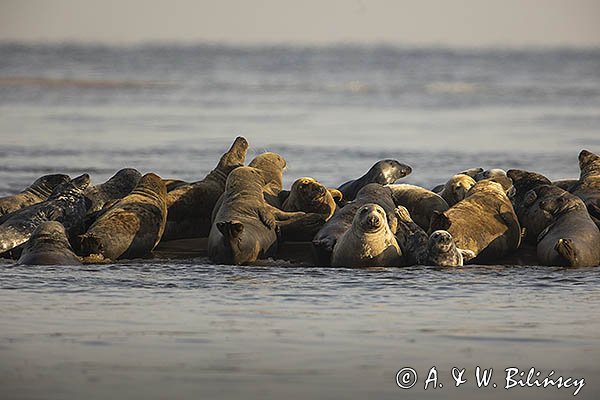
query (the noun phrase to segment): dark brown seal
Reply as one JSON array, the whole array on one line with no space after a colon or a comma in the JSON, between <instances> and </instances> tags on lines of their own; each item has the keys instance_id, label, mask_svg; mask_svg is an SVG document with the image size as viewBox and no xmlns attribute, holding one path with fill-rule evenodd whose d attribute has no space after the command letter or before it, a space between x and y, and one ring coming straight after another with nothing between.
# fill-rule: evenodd
<instances>
[{"instance_id":1,"label":"dark brown seal","mask_svg":"<svg viewBox=\"0 0 600 400\"><path fill-rule=\"evenodd\" d=\"M0 217L10 213L21 209L41 202L47 200L57 186L70 180L69 175L57 174L43 176L34 181L31 185L19 193L11 196L0 198Z\"/></svg>"},{"instance_id":2,"label":"dark brown seal","mask_svg":"<svg viewBox=\"0 0 600 400\"><path fill-rule=\"evenodd\" d=\"M85 190L85 197L89 200L90 204L88 211L88 215L101 210L107 202L122 198L131 192L135 188L142 176L140 172L132 168L125 168L120 170L108 180L101 184L89 187Z\"/></svg>"},{"instance_id":3,"label":"dark brown seal","mask_svg":"<svg viewBox=\"0 0 600 400\"><path fill-rule=\"evenodd\" d=\"M82 256L98 255L111 260L136 258L148 256L160 240L164 230L167 215L166 196L166 187L161 178L155 174L149 173L143 176L133 191L106 210L102 214L80 238Z\"/></svg>"},{"instance_id":4,"label":"dark brown seal","mask_svg":"<svg viewBox=\"0 0 600 400\"><path fill-rule=\"evenodd\" d=\"M559 195L544 192L551 187L540 189L540 195L543 199L540 204L540 208L552 214L553 222L540 234L537 249L538 260L545 265L554 265L572 267L586 267L595 266L600 263L600 231L589 215L583 201L576 196L564 191Z\"/></svg>"},{"instance_id":5,"label":"dark brown seal","mask_svg":"<svg viewBox=\"0 0 600 400\"><path fill-rule=\"evenodd\" d=\"M211 227L211 216L216 205L225 188L225 184L228 176L234 169L244 164L248 146L246 139L242 137L237 137L231 147L221 158L217 166L203 180L189 184L180 184L168 193L167 198L168 214L167 223L163 237L164 241L184 238L201 237L207 237Z\"/></svg>"},{"instance_id":6,"label":"dark brown seal","mask_svg":"<svg viewBox=\"0 0 600 400\"><path fill-rule=\"evenodd\" d=\"M586 150L582 150L579 155L580 178L578 182L572 186L570 191L584 201L590 215L600 228L600 156L591 152Z\"/></svg>"},{"instance_id":7,"label":"dark brown seal","mask_svg":"<svg viewBox=\"0 0 600 400\"><path fill-rule=\"evenodd\" d=\"M74 252L68 240L64 226L60 222L54 221L48 221L39 225L33 233L31 237L24 246L22 254L17 263L21 265L80 265L81 262Z\"/></svg>"},{"instance_id":8,"label":"dark brown seal","mask_svg":"<svg viewBox=\"0 0 600 400\"><path fill-rule=\"evenodd\" d=\"M343 184L338 188L342 194L345 202L350 201L355 199L359 190L368 184L372 183L376 183L381 185L392 184L399 179L409 175L412 171L411 167L395 160L387 159L385 160L380 160L372 166L366 174L357 179L349 181Z\"/></svg>"},{"instance_id":9,"label":"dark brown seal","mask_svg":"<svg viewBox=\"0 0 600 400\"><path fill-rule=\"evenodd\" d=\"M517 249L520 245L521 231L518 219L515 213L511 202L506 193L511 187L508 182L498 182L498 178L481 180L470 190L467 197L445 212L434 214L431 223L430 231L447 230L452 236L458 248L472 251L477 257L477 261L487 261L494 260Z\"/></svg>"}]
</instances>

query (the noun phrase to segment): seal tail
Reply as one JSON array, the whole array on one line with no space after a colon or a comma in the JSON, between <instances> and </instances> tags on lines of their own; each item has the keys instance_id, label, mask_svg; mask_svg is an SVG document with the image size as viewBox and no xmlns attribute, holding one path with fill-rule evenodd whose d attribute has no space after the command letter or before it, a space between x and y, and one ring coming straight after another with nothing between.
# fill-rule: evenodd
<instances>
[{"instance_id":1,"label":"seal tail","mask_svg":"<svg viewBox=\"0 0 600 400\"><path fill-rule=\"evenodd\" d=\"M568 263L568 265L572 267L577 265L577 257L576 252L573 241L570 239L560 239L557 243L554 248Z\"/></svg>"},{"instance_id":2,"label":"seal tail","mask_svg":"<svg viewBox=\"0 0 600 400\"><path fill-rule=\"evenodd\" d=\"M218 229L223 235L227 240L233 240L239 238L244 230L244 226L241 222L233 220L234 221L227 221L217 222L216 225Z\"/></svg>"}]
</instances>

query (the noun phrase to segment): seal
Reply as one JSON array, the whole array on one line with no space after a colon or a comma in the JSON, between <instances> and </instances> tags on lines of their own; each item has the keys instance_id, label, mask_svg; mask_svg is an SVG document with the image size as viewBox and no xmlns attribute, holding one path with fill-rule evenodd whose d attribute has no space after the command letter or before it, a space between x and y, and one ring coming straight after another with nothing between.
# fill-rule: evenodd
<instances>
[{"instance_id":1,"label":"seal","mask_svg":"<svg viewBox=\"0 0 600 400\"><path fill-rule=\"evenodd\" d=\"M457 248L452 236L449 232L442 230L437 230L432 233L428 239L426 257L423 263L425 265L447 267L454 267L463 266L464 262L476 257L474 253L468 250L462 250Z\"/></svg>"},{"instance_id":2,"label":"seal","mask_svg":"<svg viewBox=\"0 0 600 400\"><path fill-rule=\"evenodd\" d=\"M113 260L145 257L153 250L160 240L165 227L167 214L166 195L166 187L161 178L152 172L144 175L131 193L118 201L105 211L101 215L80 238L80 249L83 256L92 256L99 255L105 259Z\"/></svg>"},{"instance_id":3,"label":"seal","mask_svg":"<svg viewBox=\"0 0 600 400\"><path fill-rule=\"evenodd\" d=\"M394 235L388 226L386 212L380 205L370 203L362 206L356 212L350 229L345 232L337 242L333 250L331 265L335 267L363 267L386 266L400 266L402 253Z\"/></svg>"},{"instance_id":4,"label":"seal","mask_svg":"<svg viewBox=\"0 0 600 400\"><path fill-rule=\"evenodd\" d=\"M448 206L452 206L465 198L467 193L474 184L475 186L476 180L467 175L463 174L458 174L450 178L444 186L444 188L439 194L446 202Z\"/></svg>"},{"instance_id":5,"label":"seal","mask_svg":"<svg viewBox=\"0 0 600 400\"><path fill-rule=\"evenodd\" d=\"M342 199L342 193L336 189L329 189L314 179L309 177L304 177L296 180L292 185L291 190L282 202L282 209L289 212L302 211L306 213L314 213L322 215L325 220L329 220L336 209L336 200L339 201ZM282 197L280 194L280 202Z\"/></svg>"},{"instance_id":6,"label":"seal","mask_svg":"<svg viewBox=\"0 0 600 400\"><path fill-rule=\"evenodd\" d=\"M579 155L579 159L580 175L579 182L571 187L571 192L583 200L587 208L590 215L600 228L600 156L586 150L582 150Z\"/></svg>"},{"instance_id":7,"label":"seal","mask_svg":"<svg viewBox=\"0 0 600 400\"><path fill-rule=\"evenodd\" d=\"M394 184L386 186L391 190L393 200L396 205L401 205L407 208L413 220L426 231L429 227L431 218L435 212L445 212L449 207L447 203L440 195L419 186L407 184Z\"/></svg>"},{"instance_id":8,"label":"seal","mask_svg":"<svg viewBox=\"0 0 600 400\"><path fill-rule=\"evenodd\" d=\"M406 266L425 263L426 257L428 237L426 232L417 224L412 219L408 210L402 206L398 206L396 209L396 213L398 221L398 227L395 235L401 250L403 259L403 265Z\"/></svg>"},{"instance_id":9,"label":"seal","mask_svg":"<svg viewBox=\"0 0 600 400\"><path fill-rule=\"evenodd\" d=\"M370 183L377 183L381 185L391 184L395 183L398 179L405 177L411 173L412 171L411 167L407 165L391 159L387 159L385 160L380 160L371 167L368 172L359 178L345 183L338 187L338 190L342 193L344 201L350 201L355 199L359 190Z\"/></svg>"},{"instance_id":10,"label":"seal","mask_svg":"<svg viewBox=\"0 0 600 400\"><path fill-rule=\"evenodd\" d=\"M337 241L352 225L354 216L359 208L366 204L372 203L377 204L383 208L386 213L388 224L392 233L396 232L398 224L397 217L395 212L396 206L392 198L392 194L390 188L376 183L368 184L359 191L355 200L342 208L337 210L334 214L323 226L317 233L312 240L313 254L316 264L322 266L329 266L331 262L331 255Z\"/></svg>"},{"instance_id":11,"label":"seal","mask_svg":"<svg viewBox=\"0 0 600 400\"><path fill-rule=\"evenodd\" d=\"M477 181L476 177L481 175L484 171L484 169L479 167L475 168L471 168L457 173L453 176L460 175L466 175ZM444 189L446 185L447 184L441 184L436 186L431 189L434 193L440 194Z\"/></svg>"},{"instance_id":12,"label":"seal","mask_svg":"<svg viewBox=\"0 0 600 400\"><path fill-rule=\"evenodd\" d=\"M197 237L207 237L211 228L211 216L216 205L225 188L225 184L228 176L234 169L244 164L248 146L247 140L242 137L237 137L228 151L222 155L218 164L203 180L189 184L181 184L169 192L167 196L168 216L163 239L164 241L177 239Z\"/></svg>"},{"instance_id":13,"label":"seal","mask_svg":"<svg viewBox=\"0 0 600 400\"><path fill-rule=\"evenodd\" d=\"M87 211L87 203L84 196L84 191L90 183L90 178L88 174L84 174L76 178L58 185L47 200L13 212L5 216L0 226L0 253L6 252L26 242L41 223L48 221L57 221L63 224L70 238L84 230L83 222Z\"/></svg>"},{"instance_id":14,"label":"seal","mask_svg":"<svg viewBox=\"0 0 600 400\"><path fill-rule=\"evenodd\" d=\"M507 176L507 172L502 169L494 168L493 169L485 170L478 173L473 177L476 182L486 179L494 178L505 177Z\"/></svg>"},{"instance_id":15,"label":"seal","mask_svg":"<svg viewBox=\"0 0 600 400\"><path fill-rule=\"evenodd\" d=\"M545 265L553 265L571 267L588 267L600 265L600 231L589 215L585 204L580 198L565 191L556 197L544 193L547 188L540 189L540 195L544 197L540 204L540 208L550 213L554 221L540 234L537 249L538 260Z\"/></svg>"},{"instance_id":16,"label":"seal","mask_svg":"<svg viewBox=\"0 0 600 400\"><path fill-rule=\"evenodd\" d=\"M543 175L535 172L531 172L523 170L511 169L506 173L513 182L515 193L511 200L521 226L524 230L524 240L530 244L537 244L538 235L552 222L552 218L550 214L542 210L539 206L541 199L538 195L537 188L552 186L551 181ZM555 194L560 194L562 189L555 187Z\"/></svg>"},{"instance_id":17,"label":"seal","mask_svg":"<svg viewBox=\"0 0 600 400\"><path fill-rule=\"evenodd\" d=\"M68 175L58 174L52 174L43 176L34 181L31 185L18 194L1 198L0 199L0 217L21 209L41 202L47 200L56 187L59 185L69 181L70 179Z\"/></svg>"},{"instance_id":18,"label":"seal","mask_svg":"<svg viewBox=\"0 0 600 400\"><path fill-rule=\"evenodd\" d=\"M274 255L277 249L278 231L273 207L267 203L263 194L266 186L273 181L260 169L248 166L235 169L228 177L221 205L216 215L208 237L208 255L213 262L225 264L246 264L268 256Z\"/></svg>"},{"instance_id":19,"label":"seal","mask_svg":"<svg viewBox=\"0 0 600 400\"><path fill-rule=\"evenodd\" d=\"M54 221L48 221L42 223L36 228L31 237L25 244L21 256L16 264L25 265L80 265L81 262L74 252L68 240L64 226L60 222Z\"/></svg>"},{"instance_id":20,"label":"seal","mask_svg":"<svg viewBox=\"0 0 600 400\"><path fill-rule=\"evenodd\" d=\"M277 153L270 152L266 152L257 156L250 162L249 166L256 168L261 170L266 182L266 184L263 190L266 201L271 205L278 208L282 208L279 199L279 194L283 189L283 172L287 165L285 159Z\"/></svg>"},{"instance_id":21,"label":"seal","mask_svg":"<svg viewBox=\"0 0 600 400\"><path fill-rule=\"evenodd\" d=\"M466 198L442 213L436 212L432 218L430 231L447 230L451 235L459 248L472 251L479 261L493 261L517 249L520 245L521 231L518 219L514 211L511 201L506 194L512 187L509 177L488 179L477 182L469 191Z\"/></svg>"},{"instance_id":22,"label":"seal","mask_svg":"<svg viewBox=\"0 0 600 400\"><path fill-rule=\"evenodd\" d=\"M101 210L108 201L120 199L127 195L135 188L142 176L140 172L132 168L125 168L120 170L107 181L99 185L88 187L85 192L85 196L90 203L88 214L90 214Z\"/></svg>"}]
</instances>

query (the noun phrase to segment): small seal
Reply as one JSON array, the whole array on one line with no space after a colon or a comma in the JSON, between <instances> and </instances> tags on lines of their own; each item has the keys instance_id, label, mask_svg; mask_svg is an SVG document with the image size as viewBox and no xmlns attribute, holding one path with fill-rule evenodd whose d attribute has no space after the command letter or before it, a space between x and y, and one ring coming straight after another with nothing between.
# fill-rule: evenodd
<instances>
[{"instance_id":1,"label":"small seal","mask_svg":"<svg viewBox=\"0 0 600 400\"><path fill-rule=\"evenodd\" d=\"M0 198L0 217L10 213L46 200L58 185L68 182L70 180L69 175L57 174L43 176L34 181L30 186L19 193L15 195Z\"/></svg>"},{"instance_id":2,"label":"small seal","mask_svg":"<svg viewBox=\"0 0 600 400\"><path fill-rule=\"evenodd\" d=\"M360 189L370 183L377 183L381 185L393 184L399 179L409 175L412 171L411 167L395 160L387 159L385 160L381 160L374 164L366 174L357 179L349 181L341 185L338 189L342 193L344 201L350 201L355 199L357 194Z\"/></svg>"},{"instance_id":3,"label":"small seal","mask_svg":"<svg viewBox=\"0 0 600 400\"><path fill-rule=\"evenodd\" d=\"M314 179L309 177L304 177L296 180L292 185L291 190L288 195L282 203L282 210L290 212L300 211L308 213L314 213L322 215L325 220L329 220L336 209L336 200L339 201L342 199L342 193L336 189L329 189Z\"/></svg>"},{"instance_id":4,"label":"small seal","mask_svg":"<svg viewBox=\"0 0 600 400\"><path fill-rule=\"evenodd\" d=\"M147 256L159 242L164 230L167 215L166 196L166 187L161 178L155 174L149 173L141 177L138 184L130 194L119 200L103 212L100 216L80 238L81 255L88 256L99 255L106 259L112 260L138 258Z\"/></svg>"},{"instance_id":5,"label":"small seal","mask_svg":"<svg viewBox=\"0 0 600 400\"><path fill-rule=\"evenodd\" d=\"M48 221L42 223L36 228L31 237L24 246L22 254L17 263L21 265L80 265L81 262L74 252L68 240L64 226L60 223L56 221Z\"/></svg>"},{"instance_id":6,"label":"small seal","mask_svg":"<svg viewBox=\"0 0 600 400\"><path fill-rule=\"evenodd\" d=\"M228 151L222 155L218 164L203 180L189 184L181 183L171 186L175 188L168 192L167 199L168 212L167 223L162 241L186 238L199 237L207 237L211 228L211 215L225 189L226 180L231 171L244 164L248 146L247 140L242 137L237 137Z\"/></svg>"},{"instance_id":7,"label":"small seal","mask_svg":"<svg viewBox=\"0 0 600 400\"><path fill-rule=\"evenodd\" d=\"M142 176L140 172L132 168L125 168L118 171L117 173L104 183L94 186L88 187L85 192L85 197L90 201L90 206L88 210L88 214L94 213L101 210L107 202L118 199L120 199L129 194L136 186Z\"/></svg>"},{"instance_id":8,"label":"small seal","mask_svg":"<svg viewBox=\"0 0 600 400\"><path fill-rule=\"evenodd\" d=\"M439 194L446 202L450 207L457 203L465 198L467 193L475 184L476 180L467 175L463 174L457 174L450 178L444 186L444 188Z\"/></svg>"},{"instance_id":9,"label":"small seal","mask_svg":"<svg viewBox=\"0 0 600 400\"><path fill-rule=\"evenodd\" d=\"M431 234L428 240L426 256L424 263L424 265L447 267L454 267L463 266L464 262L476 257L474 253L468 250L461 250L457 248L452 236L449 232L442 230L437 230Z\"/></svg>"},{"instance_id":10,"label":"small seal","mask_svg":"<svg viewBox=\"0 0 600 400\"><path fill-rule=\"evenodd\" d=\"M564 191L559 195L552 196L544 192L550 187L539 188L539 194L543 199L540 204L540 208L550 213L554 221L539 235L537 249L538 260L544 265L552 265L572 267L587 267L600 265L600 231L589 215L583 201L576 196Z\"/></svg>"},{"instance_id":11,"label":"small seal","mask_svg":"<svg viewBox=\"0 0 600 400\"><path fill-rule=\"evenodd\" d=\"M376 204L366 204L358 209L354 218L350 229L345 232L335 245L332 256L332 267L362 267L385 266L399 266L401 262L401 251L394 235L388 226L386 212L382 207Z\"/></svg>"},{"instance_id":12,"label":"small seal","mask_svg":"<svg viewBox=\"0 0 600 400\"><path fill-rule=\"evenodd\" d=\"M352 225L354 216L359 208L364 205L371 203L377 204L383 208L386 213L388 224L392 233L396 232L398 224L397 217L395 212L396 206L392 198L392 194L389 188L376 183L371 183L362 188L357 194L356 199L335 212L334 214L317 233L312 241L314 258L317 265L324 266L329 266L331 262L331 256L334 247L337 241Z\"/></svg>"},{"instance_id":13,"label":"small seal","mask_svg":"<svg viewBox=\"0 0 600 400\"><path fill-rule=\"evenodd\" d=\"M512 185L508 177L482 180L472 187L466 198L443 213L434 213L431 223L430 231L447 230L451 235L459 248L472 251L479 261L496 260L500 257L517 249L520 245L521 231L518 219L515 213L511 202L506 193L512 189Z\"/></svg>"},{"instance_id":14,"label":"small seal","mask_svg":"<svg viewBox=\"0 0 600 400\"><path fill-rule=\"evenodd\" d=\"M66 230L69 237L73 237L81 232L84 228L83 224L87 209L87 204L83 194L90 182L89 174L84 174L76 178L58 185L47 200L16 211L5 216L0 226L0 253L6 252L26 242L41 223L48 221L57 221L62 223Z\"/></svg>"},{"instance_id":15,"label":"small seal","mask_svg":"<svg viewBox=\"0 0 600 400\"><path fill-rule=\"evenodd\" d=\"M435 212L440 213L446 211L449 207L446 201L440 195L419 186L407 184L386 185L391 190L394 203L398 206L401 205L407 208L413 220L426 231L429 227L431 218Z\"/></svg>"}]
</instances>

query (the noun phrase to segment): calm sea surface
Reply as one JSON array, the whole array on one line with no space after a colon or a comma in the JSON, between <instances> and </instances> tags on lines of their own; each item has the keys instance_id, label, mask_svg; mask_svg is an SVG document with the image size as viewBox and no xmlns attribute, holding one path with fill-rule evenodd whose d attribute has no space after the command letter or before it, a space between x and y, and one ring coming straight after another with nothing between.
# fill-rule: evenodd
<instances>
[{"instance_id":1,"label":"calm sea surface","mask_svg":"<svg viewBox=\"0 0 600 400\"><path fill-rule=\"evenodd\" d=\"M357 398L572 399L575 388L506 388L506 368L517 367L526 375L531 367L540 381L549 374L586 380L576 398L600 398L600 268L571 270L534 266L472 266L450 270L420 267L360 270L290 267L275 261L271 267L235 267L211 265L208 260L137 260L123 264L76 267L23 267L0 261L0 399L55 399L312 398L335 399ZM125 166L170 177L196 181L212 169L236 135L244 135L251 143L248 159L265 150L279 152L289 161L284 184L309 175L332 187L362 174L377 160L391 157L413 166L414 173L403 181L432 187L460 170L474 166L533 169L554 179L578 177L577 154L583 148L600 153L600 50L463 50L344 46L328 47L246 47L155 45L127 47L4 44L0 44L0 197L17 192L43 173L62 172L73 175L88 172L98 184ZM396 373L405 366L416 369L419 383L405 391L396 385ZM494 370L488 388L477 388L475 367ZM442 388L424 390L424 382L435 365ZM455 388L452 367L465 368L466 383Z\"/></svg>"}]
</instances>

